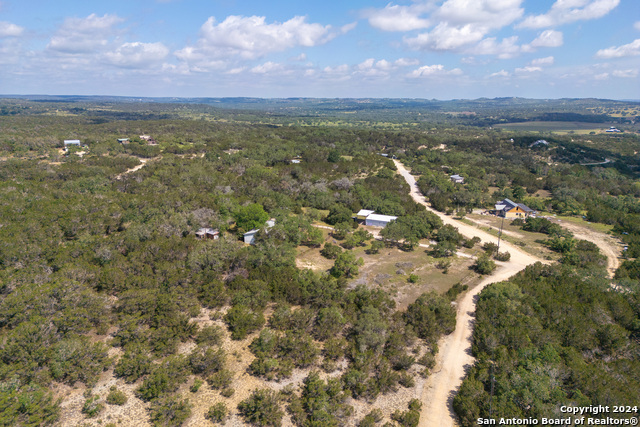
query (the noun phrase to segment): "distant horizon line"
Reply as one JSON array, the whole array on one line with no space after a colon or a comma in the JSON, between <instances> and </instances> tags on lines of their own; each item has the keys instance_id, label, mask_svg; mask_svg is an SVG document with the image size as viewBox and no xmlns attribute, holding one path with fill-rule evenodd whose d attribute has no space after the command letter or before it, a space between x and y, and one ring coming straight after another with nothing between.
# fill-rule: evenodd
<instances>
[{"instance_id":1,"label":"distant horizon line","mask_svg":"<svg viewBox=\"0 0 640 427\"><path fill-rule=\"evenodd\" d=\"M496 97L460 98L441 99L435 98L405 97L325 97L303 96L273 97L247 96L200 96L196 97L190 96L147 96L125 95L90 95L68 94L62 95L40 94L0 94L0 99L40 98L115 98L149 100L154 100L169 99L178 100L182 99L189 100L201 100L212 99L229 100L233 99L260 100L362 100L417 100L435 102L466 101L489 100L507 100L511 99L532 100L542 101L547 100L593 100L623 102L630 102L639 103L640 99L623 99L588 97L571 97L549 98L533 98L518 96L500 96Z\"/></svg>"}]
</instances>

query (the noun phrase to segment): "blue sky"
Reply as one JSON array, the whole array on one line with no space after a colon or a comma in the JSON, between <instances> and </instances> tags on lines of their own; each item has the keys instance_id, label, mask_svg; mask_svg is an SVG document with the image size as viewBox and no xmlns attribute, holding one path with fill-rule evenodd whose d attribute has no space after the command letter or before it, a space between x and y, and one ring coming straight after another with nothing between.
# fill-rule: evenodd
<instances>
[{"instance_id":1,"label":"blue sky","mask_svg":"<svg viewBox=\"0 0 640 427\"><path fill-rule=\"evenodd\" d=\"M259 97L397 97L446 99L515 96L537 98L586 97L640 99L640 0L430 0L384 1L194 0L113 0L107 1L45 0L0 0L0 94L60 94L198 97L248 96Z\"/></svg>"}]
</instances>

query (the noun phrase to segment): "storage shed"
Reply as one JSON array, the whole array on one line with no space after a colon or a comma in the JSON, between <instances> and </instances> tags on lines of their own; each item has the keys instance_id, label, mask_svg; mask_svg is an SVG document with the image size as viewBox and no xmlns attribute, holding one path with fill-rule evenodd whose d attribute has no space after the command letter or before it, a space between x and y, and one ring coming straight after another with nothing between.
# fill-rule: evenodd
<instances>
[{"instance_id":1,"label":"storage shed","mask_svg":"<svg viewBox=\"0 0 640 427\"><path fill-rule=\"evenodd\" d=\"M200 228L195 234L197 238L204 239L208 239L217 240L219 237L219 231L218 229L206 228Z\"/></svg>"},{"instance_id":2,"label":"storage shed","mask_svg":"<svg viewBox=\"0 0 640 427\"><path fill-rule=\"evenodd\" d=\"M392 221L398 218L395 216L383 215L377 214L371 214L366 217L365 225L370 226L380 227L384 228Z\"/></svg>"}]
</instances>

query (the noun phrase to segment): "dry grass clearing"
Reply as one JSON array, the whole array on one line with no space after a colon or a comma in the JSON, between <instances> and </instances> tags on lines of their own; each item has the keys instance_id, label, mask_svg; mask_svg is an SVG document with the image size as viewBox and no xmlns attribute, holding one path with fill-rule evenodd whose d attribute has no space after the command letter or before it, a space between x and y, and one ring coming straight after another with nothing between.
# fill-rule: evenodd
<instances>
[{"instance_id":1,"label":"dry grass clearing","mask_svg":"<svg viewBox=\"0 0 640 427\"><path fill-rule=\"evenodd\" d=\"M360 269L360 275L349 283L351 287L360 283L373 288L377 287L389 291L400 309L404 309L422 294L429 291L434 290L440 293L444 293L457 283L467 284L471 287L479 276L469 268L474 262L473 258L458 256L446 259L452 262L445 272L435 266L441 259L436 259L429 255L429 249L419 247L409 253L395 248L384 248L379 254L369 255L365 253L365 248L354 249L355 255L363 258L364 264ZM415 283L411 283L407 280L411 274L419 277Z\"/></svg>"},{"instance_id":2,"label":"dry grass clearing","mask_svg":"<svg viewBox=\"0 0 640 427\"><path fill-rule=\"evenodd\" d=\"M384 248L377 254L367 254L366 250L370 244L365 247L358 247L351 250L358 257L362 257L364 265L360 267L358 276L349 282L350 288L361 284L374 288L380 288L391 292L400 309L404 309L424 292L434 290L440 293L444 293L458 282L472 286L480 277L469 268L474 262L473 257L479 250L469 251L465 254L449 258L450 266L445 270L436 266L441 259L432 258L429 253L429 249L422 246L408 252L393 248ZM296 264L298 268L306 268L318 272L329 272L335 261L324 257L320 253L321 248L298 247L297 251ZM325 242L336 244L340 243L329 234L331 230L321 229L325 237ZM411 283L407 280L412 273L418 277L416 283ZM377 228L365 227L372 232L380 232ZM429 241L421 241L421 245L428 245Z\"/></svg>"}]
</instances>

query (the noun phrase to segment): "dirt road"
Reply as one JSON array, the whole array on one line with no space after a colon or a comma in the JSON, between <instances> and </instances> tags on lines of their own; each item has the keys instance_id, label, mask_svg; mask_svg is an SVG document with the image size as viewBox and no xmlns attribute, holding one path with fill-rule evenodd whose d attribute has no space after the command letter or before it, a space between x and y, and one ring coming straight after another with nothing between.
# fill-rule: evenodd
<instances>
[{"instance_id":1,"label":"dirt road","mask_svg":"<svg viewBox=\"0 0 640 427\"><path fill-rule=\"evenodd\" d=\"M452 401L464 378L467 368L473 364L475 359L471 356L471 340L473 329L473 319L476 305L475 298L486 285L499 281L505 280L531 264L541 260L502 240L501 245L507 251L511 253L511 259L505 263L499 263L499 268L490 276L481 281L479 285L468 292L458 304L455 331L439 341L438 361L433 373L429 378L423 390L422 397L423 406L420 421L420 426L456 426L456 420L452 407ZM439 216L445 224L450 224L458 228L459 232L468 238L478 236L482 242L496 242L496 237L474 227L461 222L432 209L425 201L416 184L416 180L399 161L393 160L399 172L410 186L410 193L414 200Z\"/></svg>"},{"instance_id":2,"label":"dirt road","mask_svg":"<svg viewBox=\"0 0 640 427\"><path fill-rule=\"evenodd\" d=\"M602 232L595 231L583 226L566 221L561 221L552 217L548 217L551 221L560 225L573 233L575 238L589 241L597 245L602 253L607 257L607 266L610 277L614 276L616 270L620 264L620 258L622 251L624 245L617 239L612 236Z\"/></svg>"},{"instance_id":3,"label":"dirt road","mask_svg":"<svg viewBox=\"0 0 640 427\"><path fill-rule=\"evenodd\" d=\"M123 173L117 175L116 178L117 180L121 180L123 176L124 175L129 174L133 172L135 172L141 169L145 166L146 166L147 162L151 160L158 160L162 158L161 156L156 156L158 157L147 159L149 158L139 158L140 164L123 172Z\"/></svg>"}]
</instances>

